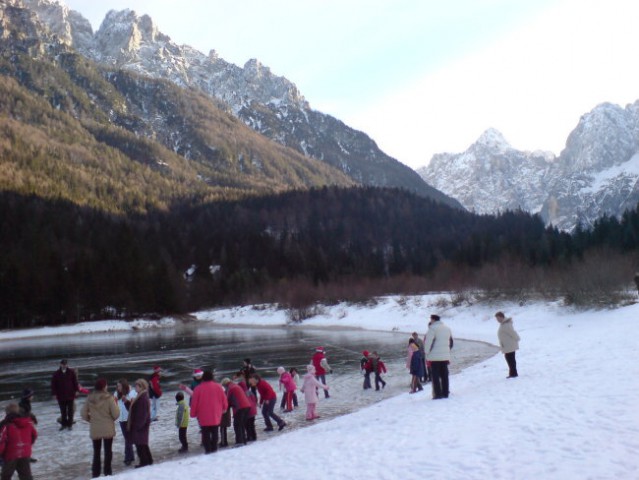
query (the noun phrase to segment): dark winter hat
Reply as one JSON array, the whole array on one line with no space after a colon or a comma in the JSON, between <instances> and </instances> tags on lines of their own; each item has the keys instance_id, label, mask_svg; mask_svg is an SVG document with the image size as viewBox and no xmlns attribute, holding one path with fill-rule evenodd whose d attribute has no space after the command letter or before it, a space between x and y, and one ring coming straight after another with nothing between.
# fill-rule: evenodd
<instances>
[{"instance_id":1,"label":"dark winter hat","mask_svg":"<svg viewBox=\"0 0 639 480\"><path fill-rule=\"evenodd\" d=\"M495 315L495 317L501 318L505 318L505 314L501 311L498 311Z\"/></svg>"},{"instance_id":2,"label":"dark winter hat","mask_svg":"<svg viewBox=\"0 0 639 480\"><path fill-rule=\"evenodd\" d=\"M61 365L67 365L68 363L67 359L62 359L60 362Z\"/></svg>"},{"instance_id":3,"label":"dark winter hat","mask_svg":"<svg viewBox=\"0 0 639 480\"><path fill-rule=\"evenodd\" d=\"M96 391L103 390L106 388L107 384L107 380L103 378L99 378L98 380L97 378L95 385L95 389Z\"/></svg>"},{"instance_id":4,"label":"dark winter hat","mask_svg":"<svg viewBox=\"0 0 639 480\"><path fill-rule=\"evenodd\" d=\"M22 391L21 399L27 399L31 398L34 394L34 392L32 389L28 388L27 388Z\"/></svg>"},{"instance_id":5,"label":"dark winter hat","mask_svg":"<svg viewBox=\"0 0 639 480\"><path fill-rule=\"evenodd\" d=\"M440 316L436 315L437 314L432 314L430 317L430 319L434 321L438 321L440 320Z\"/></svg>"},{"instance_id":6,"label":"dark winter hat","mask_svg":"<svg viewBox=\"0 0 639 480\"><path fill-rule=\"evenodd\" d=\"M184 394L181 392L177 392L175 396L176 401L182 401L184 398Z\"/></svg>"},{"instance_id":7,"label":"dark winter hat","mask_svg":"<svg viewBox=\"0 0 639 480\"><path fill-rule=\"evenodd\" d=\"M245 361L243 362L249 364L251 363L251 359L250 358L246 358L242 361Z\"/></svg>"}]
</instances>

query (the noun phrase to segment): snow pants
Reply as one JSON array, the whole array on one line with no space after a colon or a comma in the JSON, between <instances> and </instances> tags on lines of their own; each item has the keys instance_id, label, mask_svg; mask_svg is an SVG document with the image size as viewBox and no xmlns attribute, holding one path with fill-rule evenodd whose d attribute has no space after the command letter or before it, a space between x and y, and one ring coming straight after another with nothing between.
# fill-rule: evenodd
<instances>
[{"instance_id":1,"label":"snow pants","mask_svg":"<svg viewBox=\"0 0 639 480\"><path fill-rule=\"evenodd\" d=\"M10 461L3 464L1 472L1 480L10 480L15 472L17 472L19 480L33 480L33 476L32 476L30 463L30 458L22 458Z\"/></svg>"}]
</instances>

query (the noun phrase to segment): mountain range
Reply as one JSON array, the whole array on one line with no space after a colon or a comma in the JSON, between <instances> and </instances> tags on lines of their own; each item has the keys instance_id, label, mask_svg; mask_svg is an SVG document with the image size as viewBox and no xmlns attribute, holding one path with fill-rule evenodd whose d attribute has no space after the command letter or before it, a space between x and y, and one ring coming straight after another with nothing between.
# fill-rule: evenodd
<instances>
[{"instance_id":1,"label":"mountain range","mask_svg":"<svg viewBox=\"0 0 639 480\"><path fill-rule=\"evenodd\" d=\"M251 59L242 67L226 62L212 50L206 55L187 45L178 45L162 32L148 15L139 15L131 10L109 11L96 33L83 15L53 0L2 0L7 5L25 9L34 15L33 21L41 26L43 31L33 33L41 40L45 35L53 42L81 55L101 68L109 82L115 77L137 78L136 82L150 84L150 79L168 83L193 96L207 96L216 107L276 144L285 147L290 158L293 152L310 163L327 166L337 180L334 184L344 184L344 177L352 184L385 187L399 187L459 208L460 204L430 186L413 170L382 152L370 137L349 127L334 117L314 110L292 82L274 74L257 60ZM185 131L197 128L192 124L183 122L183 129L171 124L171 132L156 132L156 124L167 123L166 115L171 110L150 112L145 110L148 103L139 102L135 114L146 126L135 133L161 142L163 146L189 160L198 155L204 160L208 154L191 151L192 142L185 138ZM208 145L215 158L222 149L258 169L262 168L262 159L253 158L246 152L238 152L227 143L220 148L215 144ZM121 89L124 99L131 100L134 96ZM330 179L323 178L317 184L332 183Z\"/></svg>"},{"instance_id":2,"label":"mountain range","mask_svg":"<svg viewBox=\"0 0 639 480\"><path fill-rule=\"evenodd\" d=\"M464 207L478 213L495 213L500 211L519 209L540 214L544 221L563 230L573 230L578 224L587 229L602 215L620 217L627 209L634 209L639 201L639 101L624 108L610 103L601 104L581 117L577 126L569 135L564 150L557 156L543 151L529 152L514 149L497 129L489 129L463 153L455 154L446 153L434 155L429 165L417 171L425 181L461 202Z\"/></svg>"}]
</instances>

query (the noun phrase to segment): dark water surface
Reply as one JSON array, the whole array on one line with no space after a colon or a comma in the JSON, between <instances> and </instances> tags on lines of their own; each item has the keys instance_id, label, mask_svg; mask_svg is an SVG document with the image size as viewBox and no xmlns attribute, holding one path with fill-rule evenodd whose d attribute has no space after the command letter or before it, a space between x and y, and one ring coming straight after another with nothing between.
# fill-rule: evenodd
<instances>
[{"instance_id":1,"label":"dark water surface","mask_svg":"<svg viewBox=\"0 0 639 480\"><path fill-rule=\"evenodd\" d=\"M138 378L147 378L157 363L163 367L162 387L165 393L161 400L159 421L153 423L151 433L151 447L156 463L176 457L179 444L173 423L177 385L189 382L194 368L214 368L218 380L237 372L244 358L250 357L258 371L277 389L277 366L298 367L302 376L316 346L324 346L334 373L327 378L331 389L331 400L321 400L318 408L323 420L354 411L375 402L407 391L409 378L405 366L408 334L386 333L357 330L288 328L234 328L189 323L179 325L174 328L112 333L71 335L0 342L0 399L4 405L10 398L18 398L23 388L28 387L36 391L33 409L39 420L38 429L40 436L34 448L34 455L39 461L32 466L35 478L53 480L90 478L91 447L87 424L79 418L79 410L84 402L82 397L77 400L76 427L71 431L59 432L56 419L59 414L57 406L50 393L50 379L62 358L67 358L71 367L78 369L80 384L91 389L96 378L103 377L109 381L109 390L113 391L117 379L125 377L131 382ZM359 373L359 360L363 349L378 352L388 366L387 388L380 392L361 390L362 378ZM496 348L483 343L457 340L453 352L452 373L496 354ZM305 426L304 416L305 406L301 400L299 409L284 416L288 425L285 431ZM130 467L123 466L123 442L118 430L114 445L114 474ZM197 426L189 427L190 456L200 454ZM269 437L261 431L263 423L258 414L258 441ZM229 441L234 437L230 428Z\"/></svg>"}]
</instances>

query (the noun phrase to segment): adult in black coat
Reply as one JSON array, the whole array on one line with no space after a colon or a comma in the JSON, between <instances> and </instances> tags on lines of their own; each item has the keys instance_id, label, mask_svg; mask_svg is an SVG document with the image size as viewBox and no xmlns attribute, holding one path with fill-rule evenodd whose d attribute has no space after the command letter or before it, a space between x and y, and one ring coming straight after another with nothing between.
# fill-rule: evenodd
<instances>
[{"instance_id":1,"label":"adult in black coat","mask_svg":"<svg viewBox=\"0 0 639 480\"><path fill-rule=\"evenodd\" d=\"M60 430L68 429L71 430L74 422L73 419L75 407L75 400L79 387L76 373L73 369L68 367L68 363L66 359L62 359L59 368L52 376L51 385L52 394L56 399L60 409L61 417L60 421L61 425Z\"/></svg>"}]
</instances>

